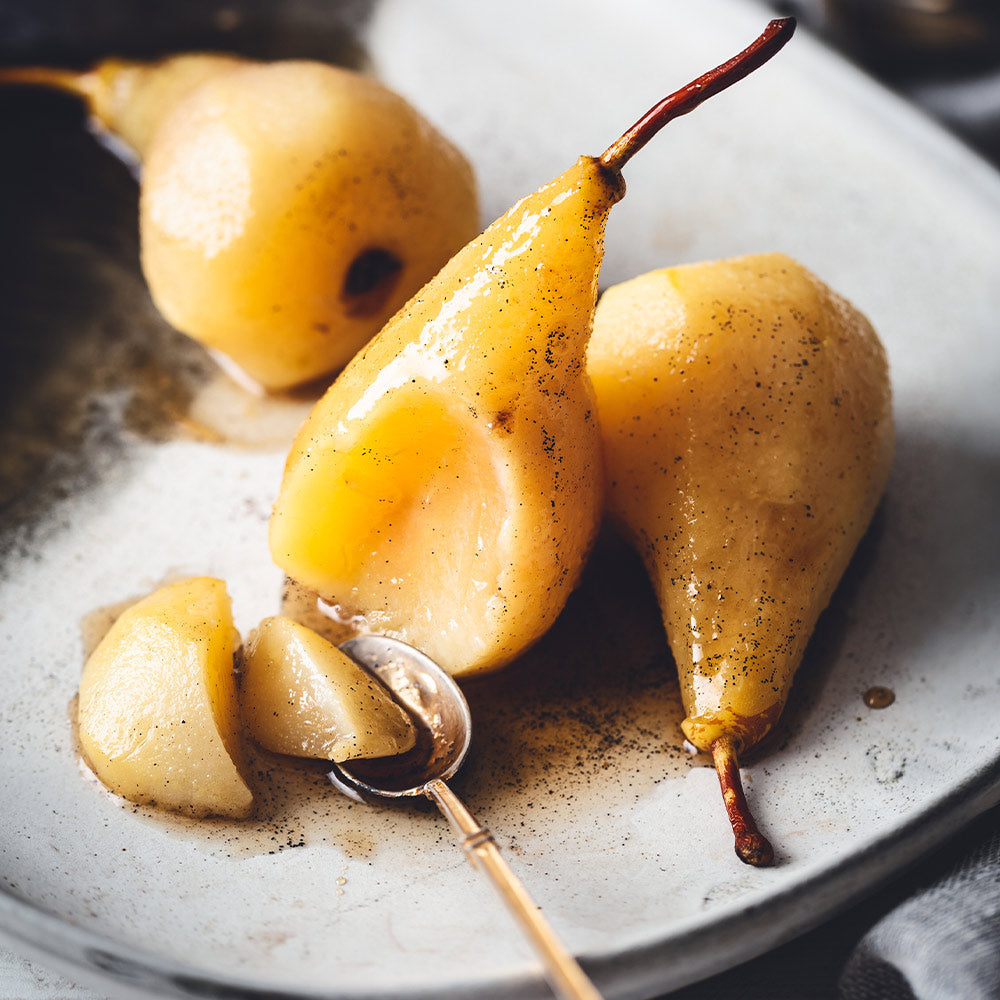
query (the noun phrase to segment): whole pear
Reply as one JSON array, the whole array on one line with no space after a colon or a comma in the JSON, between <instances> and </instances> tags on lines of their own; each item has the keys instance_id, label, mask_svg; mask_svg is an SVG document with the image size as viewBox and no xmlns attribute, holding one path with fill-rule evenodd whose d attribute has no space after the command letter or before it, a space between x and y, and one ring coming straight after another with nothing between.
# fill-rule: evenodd
<instances>
[{"instance_id":1,"label":"whole pear","mask_svg":"<svg viewBox=\"0 0 1000 1000\"><path fill-rule=\"evenodd\" d=\"M306 60L260 62L212 54L186 54L147 64L108 59L82 75L48 68L0 71L0 81L50 84L82 95L100 129L124 143L140 161L140 236L142 268L156 307L174 327L204 344L245 381L274 392L336 372L453 253L480 230L475 176L463 155L408 102L372 78L341 68Z\"/></svg>"},{"instance_id":2,"label":"whole pear","mask_svg":"<svg viewBox=\"0 0 1000 1000\"><path fill-rule=\"evenodd\" d=\"M735 755L759 742L777 720L815 624L828 602L870 520L887 482L893 448L891 392L886 353L872 326L861 313L797 262L780 253L661 269L608 289L598 307L586 365L597 395L607 466L609 512L639 550L656 590L679 675L686 716L681 725L688 740L728 770Z\"/></svg>"}]
</instances>

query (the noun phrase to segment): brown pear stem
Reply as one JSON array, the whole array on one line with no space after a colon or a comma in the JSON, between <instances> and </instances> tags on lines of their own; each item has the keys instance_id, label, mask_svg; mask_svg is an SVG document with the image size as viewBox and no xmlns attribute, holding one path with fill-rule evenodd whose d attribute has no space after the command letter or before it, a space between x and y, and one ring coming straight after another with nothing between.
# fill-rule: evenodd
<instances>
[{"instance_id":1,"label":"brown pear stem","mask_svg":"<svg viewBox=\"0 0 1000 1000\"><path fill-rule=\"evenodd\" d=\"M725 804L734 835L736 855L745 863L757 867L765 867L773 864L774 854L772 845L760 832L752 815L743 790L738 761L738 743L731 737L721 737L712 742L711 749Z\"/></svg>"},{"instance_id":2,"label":"brown pear stem","mask_svg":"<svg viewBox=\"0 0 1000 1000\"><path fill-rule=\"evenodd\" d=\"M617 171L667 123L693 110L703 102L742 79L764 64L783 47L793 34L796 22L792 16L771 20L761 35L748 47L726 62L704 74L656 104L601 155L600 160L605 167Z\"/></svg>"},{"instance_id":3,"label":"brown pear stem","mask_svg":"<svg viewBox=\"0 0 1000 1000\"><path fill-rule=\"evenodd\" d=\"M95 87L94 73L89 72L79 72L56 67L36 66L8 67L0 68L0 85L20 85L37 86L64 91L86 100L93 98Z\"/></svg>"}]
</instances>

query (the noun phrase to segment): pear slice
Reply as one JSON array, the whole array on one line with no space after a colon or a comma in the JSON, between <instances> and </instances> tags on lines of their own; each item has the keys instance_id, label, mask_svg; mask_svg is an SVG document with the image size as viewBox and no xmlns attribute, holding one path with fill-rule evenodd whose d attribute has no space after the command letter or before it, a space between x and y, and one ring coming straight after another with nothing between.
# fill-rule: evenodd
<instances>
[{"instance_id":1,"label":"pear slice","mask_svg":"<svg viewBox=\"0 0 1000 1000\"><path fill-rule=\"evenodd\" d=\"M885 489L893 450L891 392L886 354L868 319L798 263L779 253L663 269L608 289L598 308L588 358L604 436L609 510L641 553L656 590L679 675L686 716L681 727L691 744L714 756L742 858L754 864L768 863L770 848L756 830L740 788L736 756L756 744L776 722L819 614L826 607Z\"/></svg>"},{"instance_id":2,"label":"pear slice","mask_svg":"<svg viewBox=\"0 0 1000 1000\"><path fill-rule=\"evenodd\" d=\"M81 679L78 704L78 733L83 754L94 772L109 789L129 800L199 816L214 815L242 818L251 813L253 797L239 765L239 724L233 663L240 639L234 628L228 595L223 580L198 576L165 586L129 607L119 617L86 662Z\"/></svg>"},{"instance_id":3,"label":"pear slice","mask_svg":"<svg viewBox=\"0 0 1000 1000\"><path fill-rule=\"evenodd\" d=\"M583 359L591 329L607 214L625 192L620 169L660 127L765 62L789 38L793 21L777 19L747 51L659 103L599 158L585 156L551 182L520 201L461 251L400 311L347 367L310 414L291 449L269 527L272 558L287 574L347 614L361 614L370 628L417 646L456 676L491 670L510 662L539 638L556 618L580 575L602 513L601 442Z\"/></svg>"},{"instance_id":4,"label":"pear slice","mask_svg":"<svg viewBox=\"0 0 1000 1000\"><path fill-rule=\"evenodd\" d=\"M285 616L274 616L264 620L250 637L243 652L239 691L242 716L249 735L268 750L287 755L341 761L357 758L392 756L410 750L416 742L416 729L406 712L397 704L387 689L338 648L317 633Z\"/></svg>"}]
</instances>

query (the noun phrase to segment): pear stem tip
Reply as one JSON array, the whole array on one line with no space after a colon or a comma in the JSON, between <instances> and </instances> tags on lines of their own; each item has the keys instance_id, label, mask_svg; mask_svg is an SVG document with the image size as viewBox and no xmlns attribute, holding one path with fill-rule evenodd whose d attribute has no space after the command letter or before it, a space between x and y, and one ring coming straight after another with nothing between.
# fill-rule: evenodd
<instances>
[{"instance_id":1,"label":"pear stem tip","mask_svg":"<svg viewBox=\"0 0 1000 1000\"><path fill-rule=\"evenodd\" d=\"M705 73L690 83L664 98L654 106L603 153L599 159L606 168L618 171L668 122L693 110L706 100L747 76L768 61L783 47L793 34L796 24L795 17L773 18L761 34L746 48L724 63Z\"/></svg>"},{"instance_id":2,"label":"pear stem tip","mask_svg":"<svg viewBox=\"0 0 1000 1000\"><path fill-rule=\"evenodd\" d=\"M767 867L774 863L774 851L772 845L759 831L746 799L741 780L738 760L739 744L733 737L720 737L712 743L711 750L724 801L733 832L735 852L743 863L756 867Z\"/></svg>"},{"instance_id":3,"label":"pear stem tip","mask_svg":"<svg viewBox=\"0 0 1000 1000\"><path fill-rule=\"evenodd\" d=\"M736 854L745 864L755 867L768 867L774 864L774 852L771 843L764 837L758 833L756 834L748 834L741 839L737 838L734 845Z\"/></svg>"}]
</instances>

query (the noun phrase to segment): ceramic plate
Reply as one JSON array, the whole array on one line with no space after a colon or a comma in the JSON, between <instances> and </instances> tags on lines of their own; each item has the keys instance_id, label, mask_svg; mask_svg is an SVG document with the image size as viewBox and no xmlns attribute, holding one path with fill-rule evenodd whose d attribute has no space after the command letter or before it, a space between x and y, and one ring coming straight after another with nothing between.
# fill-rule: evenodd
<instances>
[{"instance_id":1,"label":"ceramic plate","mask_svg":"<svg viewBox=\"0 0 1000 1000\"><path fill-rule=\"evenodd\" d=\"M454 785L487 824L546 914L610 998L647 998L763 952L855 899L1000 797L998 552L1000 182L967 151L800 33L769 67L666 130L625 171L630 193L611 216L602 284L673 263L780 249L798 258L870 315L892 357L899 450L887 497L812 644L780 731L746 766L747 793L779 852L774 869L753 871L736 861L713 771L682 750L676 682L647 587L631 556L607 537L563 618L539 647L506 674L468 687L477 729L475 758ZM189 822L128 805L107 794L79 763L70 718L83 656L119 604L184 573L225 577L242 631L282 606L282 579L267 558L266 521L301 401L261 404L218 377L200 350L170 331L151 309L136 263L134 181L83 129L78 110L64 97L2 93L5 119L2 481L5 510L0 546L0 923L10 943L108 994L359 998L542 997L547 993L532 954L429 804L373 807L351 803L326 784L322 770L261 758L255 771L262 812L253 823ZM769 13L735 0L555 4L387 2L285 6L282 24L259 28L270 7L173 5L130 22L108 2L46 50L56 57L96 56L134 32L132 51L225 42L256 52L325 55L361 64L415 101L474 158L489 219L586 152L597 153L662 95L737 51L760 31ZM5 31L8 58L43 52L54 4L32 6L24 31ZM868 708L863 695L876 684L896 694L889 708Z\"/></svg>"}]
</instances>

